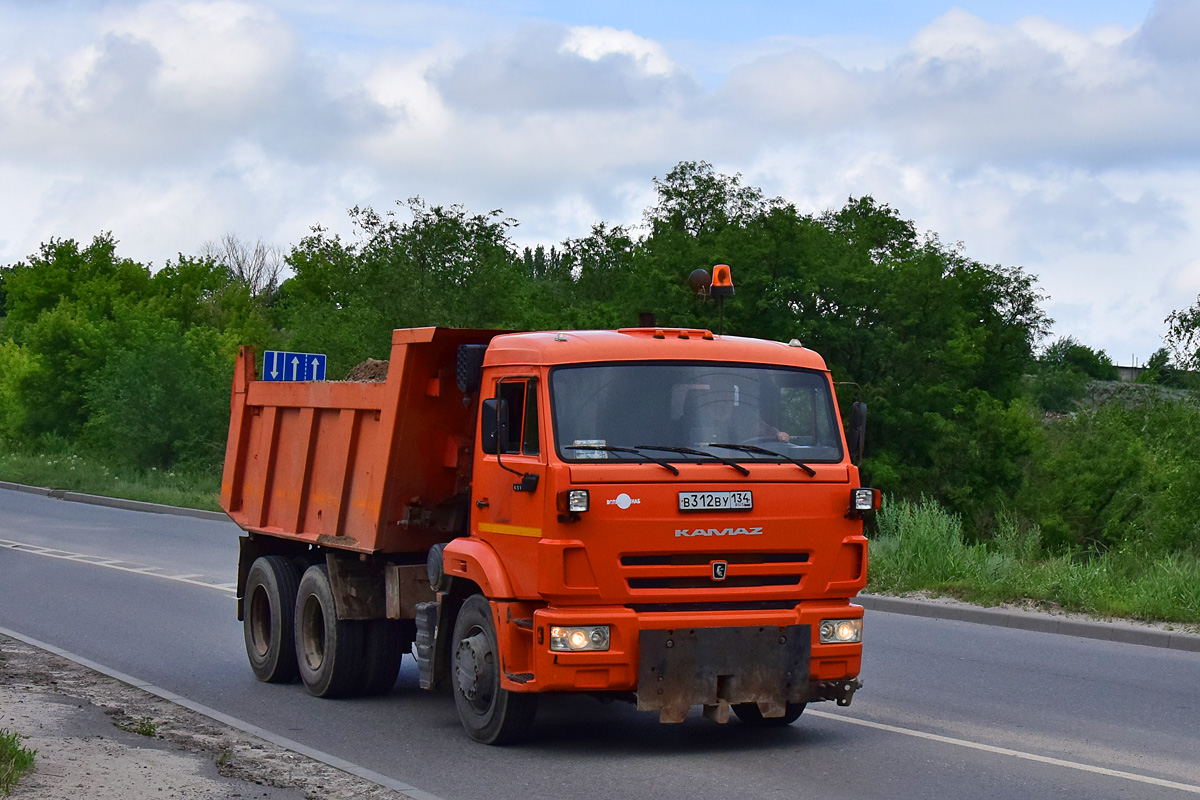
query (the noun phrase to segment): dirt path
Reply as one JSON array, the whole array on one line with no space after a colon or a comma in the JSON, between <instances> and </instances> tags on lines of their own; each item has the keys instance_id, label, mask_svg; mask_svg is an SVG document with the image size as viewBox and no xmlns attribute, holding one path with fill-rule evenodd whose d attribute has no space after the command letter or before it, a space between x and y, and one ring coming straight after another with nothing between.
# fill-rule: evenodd
<instances>
[{"instance_id":1,"label":"dirt path","mask_svg":"<svg viewBox=\"0 0 1200 800\"><path fill-rule=\"evenodd\" d=\"M267 798L278 800L366 798L370 800L401 799L407 796L246 734L63 658L0 635L0 729L19 733L24 748L37 750L34 771L25 775L12 795L13 800L127 800L131 798L184 798L203 800L223 798Z\"/></svg>"}]
</instances>

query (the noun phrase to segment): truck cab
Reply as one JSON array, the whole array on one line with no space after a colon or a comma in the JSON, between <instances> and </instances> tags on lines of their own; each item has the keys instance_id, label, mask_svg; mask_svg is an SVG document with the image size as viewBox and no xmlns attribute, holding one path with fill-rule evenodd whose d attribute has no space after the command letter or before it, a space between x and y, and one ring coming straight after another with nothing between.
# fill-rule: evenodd
<instances>
[{"instance_id":1,"label":"truck cab","mask_svg":"<svg viewBox=\"0 0 1200 800\"><path fill-rule=\"evenodd\" d=\"M801 347L692 330L629 329L614 331L528 333L497 336L488 346L480 369L479 440L472 471L469 537L448 543L442 555L446 577L467 580L489 599L498 626L498 690L524 694L552 691L622 692L665 722L679 722L697 705L720 722L730 715L777 723L793 720L810 700L832 699L847 705L859 684L862 608L849 602L866 580L866 546L861 520L863 501L855 508L858 473L848 456L829 372L818 355Z\"/></svg>"}]
</instances>

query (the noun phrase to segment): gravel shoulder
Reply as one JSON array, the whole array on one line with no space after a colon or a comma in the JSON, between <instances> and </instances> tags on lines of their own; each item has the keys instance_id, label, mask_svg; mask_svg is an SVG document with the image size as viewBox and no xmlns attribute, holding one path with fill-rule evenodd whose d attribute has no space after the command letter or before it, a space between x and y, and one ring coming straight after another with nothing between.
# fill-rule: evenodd
<instances>
[{"instance_id":1,"label":"gravel shoulder","mask_svg":"<svg viewBox=\"0 0 1200 800\"><path fill-rule=\"evenodd\" d=\"M20 734L22 747L37 751L33 771L24 776L12 794L13 800L79 800L125 800L132 797L186 798L200 800L224 798L268 798L275 800L366 798L370 800L400 799L409 797L237 730L73 662L8 637L0 636L0 729Z\"/></svg>"}]
</instances>

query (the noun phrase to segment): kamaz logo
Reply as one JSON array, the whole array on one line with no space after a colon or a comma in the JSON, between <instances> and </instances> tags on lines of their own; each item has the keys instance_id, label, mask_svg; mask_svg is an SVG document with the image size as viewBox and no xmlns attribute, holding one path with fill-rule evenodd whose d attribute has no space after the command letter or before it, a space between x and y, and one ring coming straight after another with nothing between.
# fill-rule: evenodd
<instances>
[{"instance_id":1,"label":"kamaz logo","mask_svg":"<svg viewBox=\"0 0 1200 800\"><path fill-rule=\"evenodd\" d=\"M735 528L731 527L722 529L713 528L679 529L675 529L675 537L700 537L750 535L762 535L763 531L762 527L754 527L750 528L740 527Z\"/></svg>"}]
</instances>

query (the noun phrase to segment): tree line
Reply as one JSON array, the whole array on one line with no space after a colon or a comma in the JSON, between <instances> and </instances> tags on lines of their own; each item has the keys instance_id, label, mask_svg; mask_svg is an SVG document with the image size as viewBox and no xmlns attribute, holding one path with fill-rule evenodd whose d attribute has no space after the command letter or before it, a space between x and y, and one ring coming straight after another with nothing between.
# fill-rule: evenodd
<instances>
[{"instance_id":1,"label":"tree line","mask_svg":"<svg viewBox=\"0 0 1200 800\"><path fill-rule=\"evenodd\" d=\"M9 447L35 448L50 436L138 469L186 465L216 471L223 455L232 359L239 344L328 354L328 375L343 374L366 357L387 358L392 328L431 325L513 329L578 329L634 326L645 313L664 326L723 328L728 333L802 343L823 355L841 386L842 403L863 399L870 407L866 469L870 482L896 497L936 499L968 520L984 536L999 515L1016 514L1047 530L1044 541L1050 547L1112 547L1111 499L1078 500L1063 477L1078 459L1097 458L1078 442L1101 435L1104 419L1079 407L1091 380L1114 377L1108 356L1069 338L1037 351L1051 326L1036 279L1021 268L981 264L870 197L852 198L840 209L810 215L702 162L683 162L654 183L658 199L635 229L596 223L588 235L547 247L517 248L510 217L409 200L395 213L355 207L347 240L318 226L285 253L228 238L195 256L182 256L157 270L121 257L112 234L97 235L90 244L54 239L24 261L0 269L0 438ZM1155 355L1146 380L1179 384L1196 365L1200 304L1171 315L1166 348ZM689 271L719 263L731 264L737 293L719 310L687 287ZM1061 487L1059 508L1048 506L1048 482ZM1046 421L1045 411L1074 412L1066 420ZM1197 542L1194 528L1171 541Z\"/></svg>"}]
</instances>

